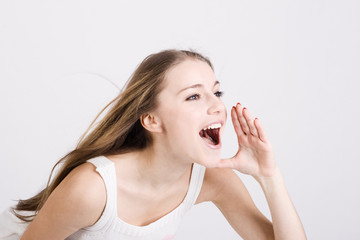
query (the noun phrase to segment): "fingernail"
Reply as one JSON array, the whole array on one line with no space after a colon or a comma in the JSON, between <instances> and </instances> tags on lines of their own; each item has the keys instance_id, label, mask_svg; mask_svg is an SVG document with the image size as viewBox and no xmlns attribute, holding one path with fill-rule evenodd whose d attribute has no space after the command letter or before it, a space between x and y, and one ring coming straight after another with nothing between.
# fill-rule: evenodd
<instances>
[{"instance_id":1,"label":"fingernail","mask_svg":"<svg viewBox=\"0 0 360 240\"><path fill-rule=\"evenodd\" d=\"M241 105L238 101L237 105Z\"/></svg>"},{"instance_id":2,"label":"fingernail","mask_svg":"<svg viewBox=\"0 0 360 240\"><path fill-rule=\"evenodd\" d=\"M244 108L244 110L248 108L244 107L243 110Z\"/></svg>"}]
</instances>

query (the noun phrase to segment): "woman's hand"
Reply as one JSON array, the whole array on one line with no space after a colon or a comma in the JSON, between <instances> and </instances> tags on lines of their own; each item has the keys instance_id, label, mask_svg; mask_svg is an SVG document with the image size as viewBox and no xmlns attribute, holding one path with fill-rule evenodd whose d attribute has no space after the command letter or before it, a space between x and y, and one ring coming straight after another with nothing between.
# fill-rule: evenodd
<instances>
[{"instance_id":1,"label":"woman's hand","mask_svg":"<svg viewBox=\"0 0 360 240\"><path fill-rule=\"evenodd\" d=\"M231 112L231 116L234 128L237 135L239 149L235 156L231 158L221 160L218 167L236 169L242 173L251 175L255 177L269 177L273 175L276 169L276 165L272 147L260 122L256 117L254 120L249 111L238 103L236 107L232 107Z\"/></svg>"},{"instance_id":2,"label":"woman's hand","mask_svg":"<svg viewBox=\"0 0 360 240\"><path fill-rule=\"evenodd\" d=\"M238 151L234 157L220 160L219 167L233 168L243 173L251 175L258 181L262 188L268 203L271 215L273 230L275 239L306 239L306 235L299 217L289 196L281 174L279 170L276 166L273 150L271 145L260 122L256 117L255 121L248 110L237 104L231 111L231 115L234 128L237 135L239 148Z\"/></svg>"}]
</instances>

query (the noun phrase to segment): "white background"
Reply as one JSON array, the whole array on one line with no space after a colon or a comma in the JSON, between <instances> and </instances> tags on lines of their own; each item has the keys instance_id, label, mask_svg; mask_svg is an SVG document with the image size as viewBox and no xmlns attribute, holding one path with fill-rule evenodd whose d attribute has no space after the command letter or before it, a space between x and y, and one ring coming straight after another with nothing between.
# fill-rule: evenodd
<instances>
[{"instance_id":1,"label":"white background","mask_svg":"<svg viewBox=\"0 0 360 240\"><path fill-rule=\"evenodd\" d=\"M216 75L225 91L224 101L228 109L239 101L262 121L275 149L278 164L283 173L289 192L301 218L309 239L358 239L360 234L359 221L359 207L360 199L358 174L360 156L358 148L360 131L359 85L360 75L360 2L355 0L229 1L218 0L194 1L49 1L0 1L0 3L0 172L0 211L13 204L16 199L30 197L43 187L55 162L72 149L97 113L119 92L105 77L121 87L142 59L149 54L168 48L196 49L214 61ZM240 239L213 204L206 203L196 207L188 214L179 230L177 239ZM239 174L248 188L260 210L270 217L264 197L257 183L249 177ZM232 156L236 150L236 138L229 120L224 138L223 157Z\"/></svg>"}]
</instances>

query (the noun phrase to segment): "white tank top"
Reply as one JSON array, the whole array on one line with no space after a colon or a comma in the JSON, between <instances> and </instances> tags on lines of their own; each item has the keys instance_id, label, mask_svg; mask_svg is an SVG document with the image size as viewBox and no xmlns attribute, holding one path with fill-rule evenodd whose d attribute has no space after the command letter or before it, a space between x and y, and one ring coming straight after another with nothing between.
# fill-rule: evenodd
<instances>
[{"instance_id":1,"label":"white tank top","mask_svg":"<svg viewBox=\"0 0 360 240\"><path fill-rule=\"evenodd\" d=\"M183 216L195 203L201 189L205 171L205 167L198 164L194 163L192 169L189 187L186 195L182 203L172 211L151 224L144 226L135 226L122 221L117 215L117 192L116 177L114 163L104 156L100 156L87 161L96 166L96 170L101 176L105 182L107 196L106 205L101 217L95 224L90 227L84 228L79 230L67 238L66 240L123 240L172 240ZM24 223L15 216L9 208L0 215L0 240L19 240L26 229L29 223ZM31 214L32 212L21 211L21 214Z\"/></svg>"},{"instance_id":2,"label":"white tank top","mask_svg":"<svg viewBox=\"0 0 360 240\"><path fill-rule=\"evenodd\" d=\"M101 156L87 161L96 166L96 171L100 174L104 181L106 187L107 197L106 205L102 215L98 221L93 226L82 229L67 238L67 240L92 240L99 239L138 240L140 239L145 240L169 240L173 238L183 216L195 203L201 189L205 171L205 167L198 164L194 163L192 169L189 187L186 195L182 203L172 211L151 224L144 226L137 226L129 224L121 220L117 215L117 192L116 177L114 163L104 156Z\"/></svg>"}]
</instances>

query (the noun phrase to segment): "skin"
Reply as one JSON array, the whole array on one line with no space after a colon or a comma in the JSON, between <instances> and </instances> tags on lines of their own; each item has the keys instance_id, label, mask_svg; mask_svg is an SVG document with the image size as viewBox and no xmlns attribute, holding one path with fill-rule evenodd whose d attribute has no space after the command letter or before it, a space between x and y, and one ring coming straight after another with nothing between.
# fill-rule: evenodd
<instances>
[{"instance_id":1,"label":"skin","mask_svg":"<svg viewBox=\"0 0 360 240\"><path fill-rule=\"evenodd\" d=\"M151 132L155 143L145 150L107 157L115 163L118 187L118 217L130 224L141 226L148 225L175 209L183 200L187 192L192 164L195 162L207 167L202 188L196 203L211 201L219 208L231 225L243 239L306 239L302 225L288 194L280 172L276 165L272 147L259 120L252 117L249 111L239 104L231 108L231 118L237 137L239 148L234 157L227 159L220 159L220 149L211 149L199 135L199 131L215 121L223 123L220 132L222 135L227 116L225 107L218 93L220 87L211 68L205 62L188 59L167 71L164 88L158 96L158 106L156 110L142 116L140 120L144 128ZM103 181L90 163L85 163L72 171L53 192L39 213L23 235L22 239L64 239L81 228L93 225L100 217L106 203L106 191ZM272 223L257 209L244 185L233 170L253 176L262 188L267 199L272 217Z\"/></svg>"}]
</instances>

